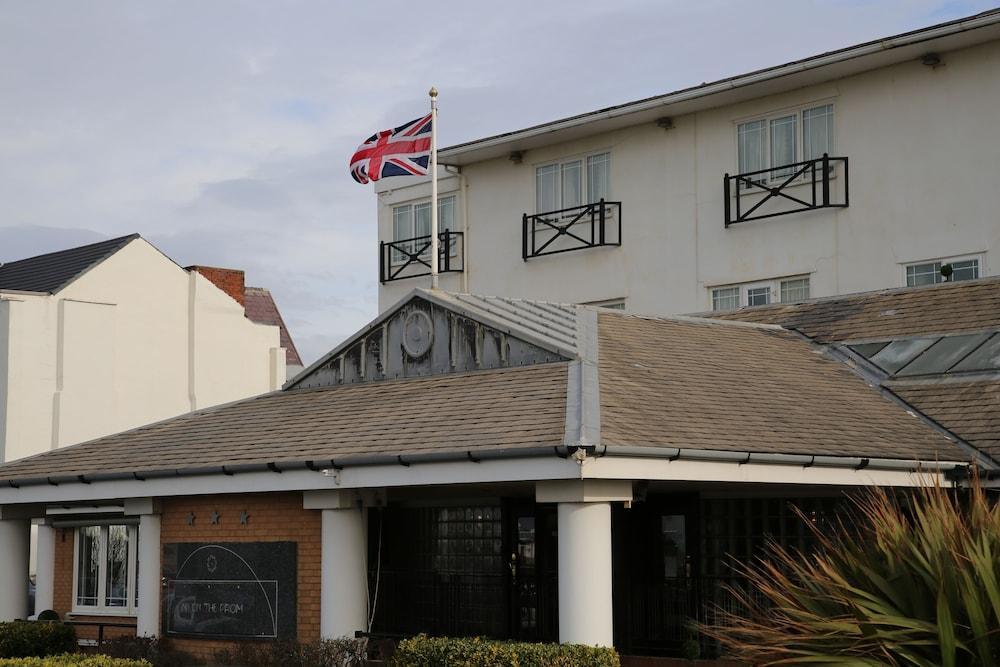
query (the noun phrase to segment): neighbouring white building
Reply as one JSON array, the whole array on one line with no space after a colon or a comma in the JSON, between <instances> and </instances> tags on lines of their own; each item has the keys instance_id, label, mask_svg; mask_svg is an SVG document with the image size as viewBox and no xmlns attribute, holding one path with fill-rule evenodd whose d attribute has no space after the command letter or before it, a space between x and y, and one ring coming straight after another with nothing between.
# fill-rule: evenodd
<instances>
[{"instance_id":1,"label":"neighbouring white building","mask_svg":"<svg viewBox=\"0 0 1000 667\"><path fill-rule=\"evenodd\" d=\"M0 461L10 461L153 422L194 410L278 389L286 379L286 350L281 347L278 322L264 325L248 319L243 307L243 272L200 267L182 268L137 234L0 265Z\"/></svg>"},{"instance_id":2,"label":"neighbouring white building","mask_svg":"<svg viewBox=\"0 0 1000 667\"><path fill-rule=\"evenodd\" d=\"M1000 242L1000 135L996 122L1000 91L1000 9L751 73L443 149L438 155L448 171L440 179L443 251L441 288L451 291L626 307L630 311L661 314L731 308L942 281L941 266L957 280L997 274ZM377 182L381 282L379 304L382 311L415 287L426 286L430 224L430 187L427 180L395 178Z\"/></svg>"}]
</instances>

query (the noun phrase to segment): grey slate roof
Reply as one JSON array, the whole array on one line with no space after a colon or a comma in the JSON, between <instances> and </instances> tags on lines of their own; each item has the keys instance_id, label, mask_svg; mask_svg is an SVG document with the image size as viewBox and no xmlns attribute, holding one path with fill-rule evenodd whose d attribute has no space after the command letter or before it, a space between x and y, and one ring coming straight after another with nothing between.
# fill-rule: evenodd
<instances>
[{"instance_id":1,"label":"grey slate roof","mask_svg":"<svg viewBox=\"0 0 1000 667\"><path fill-rule=\"evenodd\" d=\"M6 263L0 265L0 290L11 290L48 293L55 293L135 239L140 238L138 234L131 235Z\"/></svg>"}]
</instances>

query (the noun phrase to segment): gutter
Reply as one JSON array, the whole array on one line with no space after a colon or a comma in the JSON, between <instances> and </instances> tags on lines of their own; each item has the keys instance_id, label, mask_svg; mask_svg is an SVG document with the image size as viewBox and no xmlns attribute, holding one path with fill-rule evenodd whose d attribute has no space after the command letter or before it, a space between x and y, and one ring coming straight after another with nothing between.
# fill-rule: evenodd
<instances>
[{"instance_id":1,"label":"gutter","mask_svg":"<svg viewBox=\"0 0 1000 667\"><path fill-rule=\"evenodd\" d=\"M458 157L472 151L499 146L514 141L527 139L581 126L600 120L606 120L651 110L712 95L859 58L1000 23L1000 12L992 10L974 16L884 39L878 40L758 71L642 100L579 115L487 138L450 146L438 152L440 158Z\"/></svg>"},{"instance_id":2,"label":"gutter","mask_svg":"<svg viewBox=\"0 0 1000 667\"><path fill-rule=\"evenodd\" d=\"M593 458L614 457L696 461L739 464L758 464L847 469L948 473L967 469L970 464L965 462L938 462L877 458L782 454L645 446L598 445L594 446L557 446L505 449L404 454L374 454L335 459L284 461L178 469L164 469L140 472L121 472L55 476L6 480L0 484L15 489L34 486L73 484L90 484L94 482L137 481L171 478L184 478L219 475L232 476L248 473L271 472L278 474L288 471L311 471L326 474L334 474L346 468L381 466L408 466L429 463L458 462L479 462L557 457L564 460L579 452Z\"/></svg>"}]
</instances>

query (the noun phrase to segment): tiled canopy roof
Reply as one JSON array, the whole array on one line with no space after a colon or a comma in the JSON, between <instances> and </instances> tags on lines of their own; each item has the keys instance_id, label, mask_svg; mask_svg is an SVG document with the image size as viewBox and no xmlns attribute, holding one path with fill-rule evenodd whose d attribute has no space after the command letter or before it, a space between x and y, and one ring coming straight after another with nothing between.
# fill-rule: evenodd
<instances>
[{"instance_id":1,"label":"tiled canopy roof","mask_svg":"<svg viewBox=\"0 0 1000 667\"><path fill-rule=\"evenodd\" d=\"M607 445L651 445L726 451L953 461L969 459L968 453L868 385L842 363L827 356L794 333L776 328L653 318L603 313L599 320L602 442Z\"/></svg>"},{"instance_id":2,"label":"tiled canopy roof","mask_svg":"<svg viewBox=\"0 0 1000 667\"><path fill-rule=\"evenodd\" d=\"M55 293L91 268L103 261L132 241L140 237L137 233L130 235L16 261L0 264L0 289L35 292Z\"/></svg>"},{"instance_id":3,"label":"tiled canopy roof","mask_svg":"<svg viewBox=\"0 0 1000 667\"><path fill-rule=\"evenodd\" d=\"M567 380L565 362L528 367L384 382L278 392L196 412L140 428L14 462L0 468L0 479L9 480L116 473L145 473L254 464L313 461L328 465L332 459L345 460L362 455L408 455L440 452L556 446L563 444Z\"/></svg>"},{"instance_id":4,"label":"tiled canopy roof","mask_svg":"<svg viewBox=\"0 0 1000 667\"><path fill-rule=\"evenodd\" d=\"M819 342L836 342L976 331L1000 328L1000 277L927 286L884 290L821 298L797 303L742 308L734 311L706 313L702 315L719 319L777 324L790 329L795 329Z\"/></svg>"}]
</instances>

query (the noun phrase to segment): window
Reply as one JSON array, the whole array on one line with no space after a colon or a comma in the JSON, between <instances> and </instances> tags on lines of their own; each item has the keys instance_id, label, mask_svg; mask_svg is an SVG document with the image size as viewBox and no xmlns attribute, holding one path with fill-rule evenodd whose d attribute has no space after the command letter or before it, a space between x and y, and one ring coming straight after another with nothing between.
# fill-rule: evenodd
<instances>
[{"instance_id":1,"label":"window","mask_svg":"<svg viewBox=\"0 0 1000 667\"><path fill-rule=\"evenodd\" d=\"M75 544L75 589L74 609L94 612L132 614L137 604L136 574L137 570L137 527L128 525L84 526L77 530Z\"/></svg>"},{"instance_id":2,"label":"window","mask_svg":"<svg viewBox=\"0 0 1000 667\"><path fill-rule=\"evenodd\" d=\"M740 174L767 169L773 169L768 175L771 181L786 178L793 173L793 169L780 167L809 159L821 158L824 153L831 153L833 149L833 104L802 109L793 113L784 113L765 118L738 123L737 130L738 168ZM762 176L759 180L768 180Z\"/></svg>"},{"instance_id":3,"label":"window","mask_svg":"<svg viewBox=\"0 0 1000 667\"><path fill-rule=\"evenodd\" d=\"M978 279L980 275L980 258L963 258L951 260L943 260L905 265L905 278L907 286L917 286L934 284L949 281L957 281ZM945 265L950 265L952 272L951 276L946 280L940 269Z\"/></svg>"},{"instance_id":4,"label":"window","mask_svg":"<svg viewBox=\"0 0 1000 667\"><path fill-rule=\"evenodd\" d=\"M619 299L599 300L601 301L584 302L582 305L594 306L604 308L618 310L625 310L625 298L617 298Z\"/></svg>"},{"instance_id":5,"label":"window","mask_svg":"<svg viewBox=\"0 0 1000 667\"><path fill-rule=\"evenodd\" d=\"M712 288L711 292L712 302L712 310L717 311L732 310L744 306L760 306L772 303L777 296L781 302L799 301L810 298L810 277L799 277L729 286Z\"/></svg>"},{"instance_id":6,"label":"window","mask_svg":"<svg viewBox=\"0 0 1000 667\"><path fill-rule=\"evenodd\" d=\"M536 167L536 213L546 213L581 206L585 204L598 202L602 199L608 199L610 192L610 154L606 152L589 156L584 159L577 159Z\"/></svg>"},{"instance_id":7,"label":"window","mask_svg":"<svg viewBox=\"0 0 1000 667\"><path fill-rule=\"evenodd\" d=\"M417 248L422 247L429 239L431 232L431 206L429 201L412 204L406 204L393 207L393 242L405 241L405 243L397 243L399 249L393 251L392 263L403 263L408 259L402 250L412 252ZM438 198L438 213L439 233L446 231L457 231L456 218L456 196ZM452 257L457 254L457 239L451 239L449 253ZM429 247L420 255L425 258L429 253ZM422 237L427 237L422 241L412 241Z\"/></svg>"}]
</instances>

